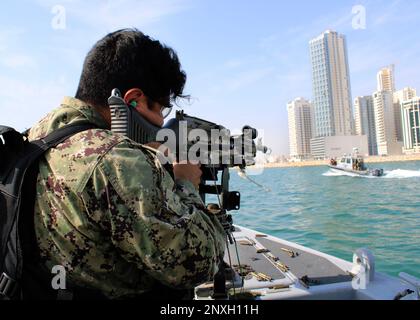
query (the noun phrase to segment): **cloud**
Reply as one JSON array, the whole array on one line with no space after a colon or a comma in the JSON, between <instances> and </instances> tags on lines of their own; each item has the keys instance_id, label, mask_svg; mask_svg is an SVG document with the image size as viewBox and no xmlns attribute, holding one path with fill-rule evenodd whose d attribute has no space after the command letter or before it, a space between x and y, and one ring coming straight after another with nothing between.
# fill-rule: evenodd
<instances>
[{"instance_id":1,"label":"cloud","mask_svg":"<svg viewBox=\"0 0 420 320\"><path fill-rule=\"evenodd\" d=\"M12 40L17 38L21 36L25 33L25 29L21 28L14 27L8 26L8 27L2 26L4 27L0 28L0 42L3 46L5 41L6 42L8 43L13 41Z\"/></svg>"},{"instance_id":2,"label":"cloud","mask_svg":"<svg viewBox=\"0 0 420 320\"><path fill-rule=\"evenodd\" d=\"M243 59L238 58L234 58L225 62L223 66L226 69L236 69L245 65L246 61Z\"/></svg>"},{"instance_id":3,"label":"cloud","mask_svg":"<svg viewBox=\"0 0 420 320\"><path fill-rule=\"evenodd\" d=\"M9 76L0 75L0 98L1 124L11 126L22 131L32 126L38 120L46 114L52 109L58 106L62 98L66 93L67 86L63 77L59 77L56 81L31 82L22 80Z\"/></svg>"},{"instance_id":4,"label":"cloud","mask_svg":"<svg viewBox=\"0 0 420 320\"><path fill-rule=\"evenodd\" d=\"M0 31L0 66L2 66L10 69L23 68L37 68L37 63L33 56L28 55L25 53L21 53L24 49L19 46L19 42L24 36L26 32L23 28L9 27L3 26Z\"/></svg>"},{"instance_id":5,"label":"cloud","mask_svg":"<svg viewBox=\"0 0 420 320\"><path fill-rule=\"evenodd\" d=\"M285 37L290 40L288 44L299 45L303 43L308 44L310 40L318 36L323 32L329 29L336 31L340 33L352 28L352 20L353 16L352 11L352 6L349 6L334 12L326 13L312 21L304 21L304 24L292 26L288 28L284 31L284 35L273 35L268 38L268 40L274 40L281 39Z\"/></svg>"},{"instance_id":6,"label":"cloud","mask_svg":"<svg viewBox=\"0 0 420 320\"><path fill-rule=\"evenodd\" d=\"M210 91L214 93L223 93L237 91L245 87L250 86L273 74L275 68L268 67L266 68L256 68L256 69L237 72L236 74L231 74L222 78L219 82L219 84L214 86L210 88Z\"/></svg>"},{"instance_id":7,"label":"cloud","mask_svg":"<svg viewBox=\"0 0 420 320\"><path fill-rule=\"evenodd\" d=\"M380 9L377 11L372 23L372 25L376 27L391 23L392 22L403 21L408 17L404 16L401 16L395 12L398 6L401 2L401 0L395 0L386 6L382 7L382 10Z\"/></svg>"},{"instance_id":8,"label":"cloud","mask_svg":"<svg viewBox=\"0 0 420 320\"><path fill-rule=\"evenodd\" d=\"M191 8L191 0L156 0L152 1L144 0L117 0L109 1L94 0L90 1L74 0L68 0L61 3L65 10L66 20L70 25L73 18L84 24L94 28L109 30L113 30L130 26L135 26L140 28L150 24L155 23L168 16L173 15ZM38 0L38 3L44 7L52 8L58 3L54 0Z\"/></svg>"},{"instance_id":9,"label":"cloud","mask_svg":"<svg viewBox=\"0 0 420 320\"><path fill-rule=\"evenodd\" d=\"M14 69L15 68L33 68L37 66L37 64L34 58L30 56L21 54L13 54L1 58L0 60L0 64L6 67Z\"/></svg>"}]
</instances>

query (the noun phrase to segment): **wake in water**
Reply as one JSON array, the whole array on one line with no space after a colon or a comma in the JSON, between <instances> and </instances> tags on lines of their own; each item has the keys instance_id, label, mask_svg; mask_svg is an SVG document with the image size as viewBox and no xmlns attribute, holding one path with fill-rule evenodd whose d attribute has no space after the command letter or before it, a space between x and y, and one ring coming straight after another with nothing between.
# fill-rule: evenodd
<instances>
[{"instance_id":1,"label":"wake in water","mask_svg":"<svg viewBox=\"0 0 420 320\"><path fill-rule=\"evenodd\" d=\"M380 179L398 179L419 178L420 176L420 171L397 169L395 170L389 171L385 171L384 176L380 177L366 176L362 176L349 172L333 170L329 170L329 171L324 173L323 176L331 177L338 176L342 176L357 177L361 178Z\"/></svg>"},{"instance_id":2,"label":"wake in water","mask_svg":"<svg viewBox=\"0 0 420 320\"><path fill-rule=\"evenodd\" d=\"M324 173L323 176L331 177L338 176L343 176L356 177L360 177L359 175L349 172L341 171L330 169L329 171Z\"/></svg>"},{"instance_id":3,"label":"wake in water","mask_svg":"<svg viewBox=\"0 0 420 320\"><path fill-rule=\"evenodd\" d=\"M401 169L397 169L392 171L386 172L384 178L400 179L413 178L420 177L420 171L406 170Z\"/></svg>"}]
</instances>

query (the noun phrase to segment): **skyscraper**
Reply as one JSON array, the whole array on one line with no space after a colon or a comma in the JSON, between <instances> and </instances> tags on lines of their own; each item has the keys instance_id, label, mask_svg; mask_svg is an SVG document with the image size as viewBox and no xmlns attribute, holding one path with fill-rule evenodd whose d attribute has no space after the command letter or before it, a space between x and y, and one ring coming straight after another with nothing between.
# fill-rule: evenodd
<instances>
[{"instance_id":1,"label":"skyscraper","mask_svg":"<svg viewBox=\"0 0 420 320\"><path fill-rule=\"evenodd\" d=\"M411 99L406 100L401 104L402 114L402 121L404 144L404 153L420 153L420 97L416 97Z\"/></svg>"},{"instance_id":2,"label":"skyscraper","mask_svg":"<svg viewBox=\"0 0 420 320\"><path fill-rule=\"evenodd\" d=\"M288 115L289 135L290 153L290 157L296 159L304 159L310 157L310 141L312 137L312 117L311 106L310 102L302 98L298 98L291 102L287 104Z\"/></svg>"},{"instance_id":3,"label":"skyscraper","mask_svg":"<svg viewBox=\"0 0 420 320\"><path fill-rule=\"evenodd\" d=\"M405 101L407 101L412 99L417 96L416 95L416 90L410 87L407 87L403 89L395 92L394 93L394 109L395 123L397 139L399 141L403 141L402 117L401 110L401 104Z\"/></svg>"},{"instance_id":4,"label":"skyscraper","mask_svg":"<svg viewBox=\"0 0 420 320\"><path fill-rule=\"evenodd\" d=\"M417 96L416 89L409 87L407 87L397 91L394 94L394 101L397 102L401 103L405 101L410 100L416 97Z\"/></svg>"},{"instance_id":5,"label":"skyscraper","mask_svg":"<svg viewBox=\"0 0 420 320\"><path fill-rule=\"evenodd\" d=\"M315 129L315 137L342 136L352 135L354 131L350 80L346 41L345 36L333 31L328 30L316 38L310 41L310 50L312 69L313 95L313 101Z\"/></svg>"},{"instance_id":6,"label":"skyscraper","mask_svg":"<svg viewBox=\"0 0 420 320\"><path fill-rule=\"evenodd\" d=\"M368 140L369 155L377 155L378 153L376 138L375 117L373 100L372 96L364 96L355 98L354 104L354 108L355 126L356 135L367 135Z\"/></svg>"},{"instance_id":7,"label":"skyscraper","mask_svg":"<svg viewBox=\"0 0 420 320\"><path fill-rule=\"evenodd\" d=\"M394 65L390 65L390 66L383 68L378 72L377 77L377 91L382 91L395 92L395 79L394 75L395 71L395 67Z\"/></svg>"},{"instance_id":8,"label":"skyscraper","mask_svg":"<svg viewBox=\"0 0 420 320\"><path fill-rule=\"evenodd\" d=\"M376 137L378 148L378 154L382 156L383 155L394 155L402 153L402 145L397 142L397 138L396 134L395 123L394 107L393 98L393 92L389 91L378 91L373 94L373 98L375 121Z\"/></svg>"}]
</instances>

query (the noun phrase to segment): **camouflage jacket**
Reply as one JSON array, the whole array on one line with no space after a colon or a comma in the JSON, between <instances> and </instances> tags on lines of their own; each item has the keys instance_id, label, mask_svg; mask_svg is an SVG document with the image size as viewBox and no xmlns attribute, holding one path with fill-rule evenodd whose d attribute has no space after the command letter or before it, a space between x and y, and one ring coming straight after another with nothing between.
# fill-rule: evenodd
<instances>
[{"instance_id":1,"label":"camouflage jacket","mask_svg":"<svg viewBox=\"0 0 420 320\"><path fill-rule=\"evenodd\" d=\"M75 135L47 153L40 163L40 171L37 182L37 197L35 205L35 231L43 262L50 271L55 264L65 266L67 281L75 285L99 290L110 298L122 298L145 292L151 289L156 281L173 288L185 289L210 280L217 270L217 263L224 253L225 243L223 228L217 219L205 213L203 204L194 186L188 180L175 183L167 171L163 169L153 150L107 130L107 124L96 110L79 100L66 97L58 109L54 110L30 130L29 140L41 138L59 127L82 120L87 120L99 127Z\"/></svg>"}]
</instances>

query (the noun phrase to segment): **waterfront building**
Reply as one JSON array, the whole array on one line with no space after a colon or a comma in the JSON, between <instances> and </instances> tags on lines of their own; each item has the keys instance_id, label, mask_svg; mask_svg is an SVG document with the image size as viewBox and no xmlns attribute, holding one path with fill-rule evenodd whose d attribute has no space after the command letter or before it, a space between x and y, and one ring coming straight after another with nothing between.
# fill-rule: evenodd
<instances>
[{"instance_id":1,"label":"waterfront building","mask_svg":"<svg viewBox=\"0 0 420 320\"><path fill-rule=\"evenodd\" d=\"M330 154L329 150L321 148L328 148L327 139L321 139L327 137L343 137L347 136L351 137L355 134L351 92L350 75L349 68L346 37L334 31L328 30L310 41L310 53L312 70L313 106L314 128L314 137L311 142L311 152L314 157L318 158L322 158ZM354 137L354 141L360 140L360 137ZM344 152L351 152L354 146ZM348 139L341 144L346 145Z\"/></svg>"},{"instance_id":2,"label":"waterfront building","mask_svg":"<svg viewBox=\"0 0 420 320\"><path fill-rule=\"evenodd\" d=\"M375 121L376 139L378 147L378 155L384 156L389 155L397 155L402 154L402 143L397 141L397 138L395 126L395 116L393 98L393 92L389 91L378 91L373 94L374 114Z\"/></svg>"},{"instance_id":3,"label":"waterfront building","mask_svg":"<svg viewBox=\"0 0 420 320\"><path fill-rule=\"evenodd\" d=\"M310 143L312 136L312 112L311 103L303 98L298 98L293 101L288 103L287 107L288 113L289 138L290 156L292 159L299 160L310 158Z\"/></svg>"},{"instance_id":4,"label":"waterfront building","mask_svg":"<svg viewBox=\"0 0 420 320\"><path fill-rule=\"evenodd\" d=\"M352 135L354 136L339 136L321 137L315 138L311 140L311 149L312 157L316 160L321 160L335 158L340 158L346 154L351 154L356 147L360 154L364 156L369 156L368 137L365 135L358 136Z\"/></svg>"},{"instance_id":5,"label":"waterfront building","mask_svg":"<svg viewBox=\"0 0 420 320\"><path fill-rule=\"evenodd\" d=\"M399 96L403 96L407 92L396 92L395 79L395 66L391 64L391 66L383 68L378 72L377 77L377 91L380 92L386 91L387 92L391 92L394 96L393 108L394 116L394 128L397 141L402 141L402 129L401 108L400 103L406 99L399 100Z\"/></svg>"},{"instance_id":6,"label":"waterfront building","mask_svg":"<svg viewBox=\"0 0 420 320\"><path fill-rule=\"evenodd\" d=\"M417 96L415 88L407 87L400 90L394 92L394 109L395 121L397 140L399 141L403 141L402 117L401 108L401 104L405 101L410 100L416 97Z\"/></svg>"},{"instance_id":7,"label":"waterfront building","mask_svg":"<svg viewBox=\"0 0 420 320\"><path fill-rule=\"evenodd\" d=\"M378 149L376 139L376 134L375 121L373 100L373 96L363 96L355 98L354 103L355 130L355 134L360 136L365 135L367 136L368 142L369 155L378 155Z\"/></svg>"},{"instance_id":8,"label":"waterfront building","mask_svg":"<svg viewBox=\"0 0 420 320\"><path fill-rule=\"evenodd\" d=\"M315 130L315 137L340 136L352 135L354 131L353 116L351 102L351 91L347 47L345 36L336 32L328 30L316 38L310 41L310 51L312 70L313 103Z\"/></svg>"},{"instance_id":9,"label":"waterfront building","mask_svg":"<svg viewBox=\"0 0 420 320\"><path fill-rule=\"evenodd\" d=\"M395 92L394 95L394 102L398 102L401 103L405 101L410 100L416 97L417 95L416 89L410 87L406 87L402 89Z\"/></svg>"},{"instance_id":10,"label":"waterfront building","mask_svg":"<svg viewBox=\"0 0 420 320\"><path fill-rule=\"evenodd\" d=\"M415 97L411 99L402 102L401 106L402 114L402 125L404 145L403 152L406 154L420 153L420 97Z\"/></svg>"},{"instance_id":11,"label":"waterfront building","mask_svg":"<svg viewBox=\"0 0 420 320\"><path fill-rule=\"evenodd\" d=\"M394 65L391 65L391 66L383 68L378 72L377 77L377 91L384 91L395 92L395 76L394 78L395 69Z\"/></svg>"}]
</instances>

